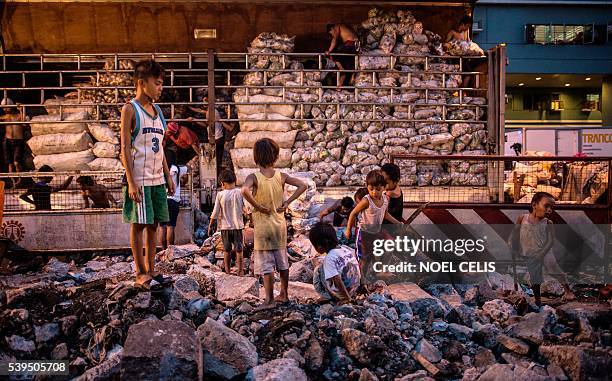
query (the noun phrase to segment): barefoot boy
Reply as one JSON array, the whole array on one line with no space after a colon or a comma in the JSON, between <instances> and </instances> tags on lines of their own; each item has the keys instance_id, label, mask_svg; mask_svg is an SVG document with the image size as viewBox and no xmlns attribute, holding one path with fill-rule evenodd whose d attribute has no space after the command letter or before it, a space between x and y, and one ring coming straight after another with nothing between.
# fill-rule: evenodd
<instances>
[{"instance_id":1,"label":"barefoot boy","mask_svg":"<svg viewBox=\"0 0 612 381\"><path fill-rule=\"evenodd\" d=\"M253 150L255 164L259 167L259 171L248 175L242 188L242 193L244 197L254 208L252 215L254 226L254 267L255 275L263 275L266 298L264 302L258 309L266 309L275 307L275 301L282 302L288 301L288 274L289 265L286 251L287 231L284 213L290 203L299 197L307 188L303 182L284 173L274 170L273 166L279 155L279 145L269 138L262 138L255 143ZM276 300L273 298L274 276L275 268L279 272L281 280L280 294ZM298 188L287 200L283 200L284 184L292 185Z\"/></svg>"},{"instance_id":2,"label":"barefoot boy","mask_svg":"<svg viewBox=\"0 0 612 381\"><path fill-rule=\"evenodd\" d=\"M234 173L228 170L223 170L220 175L219 179L223 190L217 194L215 204L210 218L211 222L208 229L208 235L211 235L212 220L218 220L218 228L221 232L224 254L224 269L227 274L230 274L231 256L232 249L236 252L237 276L243 276L243 240L244 218L244 203L240 188L236 188L236 177Z\"/></svg>"},{"instance_id":3,"label":"barefoot boy","mask_svg":"<svg viewBox=\"0 0 612 381\"><path fill-rule=\"evenodd\" d=\"M535 302L538 308L541 304L540 286L543 281L543 269L546 269L547 274L557 278L563 285L565 292L563 300L574 300L575 297L570 288L566 275L560 267L552 251L554 241L553 222L548 218L552 213L555 201L553 196L545 192L536 192L533 197L531 203L530 213L519 216L517 220L515 228L518 232L520 245L520 252L526 261L532 287L534 292Z\"/></svg>"},{"instance_id":4,"label":"barefoot boy","mask_svg":"<svg viewBox=\"0 0 612 381\"><path fill-rule=\"evenodd\" d=\"M167 201L166 184L170 194L174 194L174 184L168 169L162 144L166 127L166 122L159 107L153 103L161 96L164 72L162 67L151 59L138 62L134 70L134 80L136 87L136 97L122 108L121 117L121 143L122 161L126 171L127 185L124 189L123 221L130 224L130 240L136 268L136 279L135 283L138 288L149 289L153 279L160 283L165 280L153 270L156 250L156 235L157 223L169 221ZM143 246L143 231L145 236L145 257L142 256Z\"/></svg>"}]
</instances>

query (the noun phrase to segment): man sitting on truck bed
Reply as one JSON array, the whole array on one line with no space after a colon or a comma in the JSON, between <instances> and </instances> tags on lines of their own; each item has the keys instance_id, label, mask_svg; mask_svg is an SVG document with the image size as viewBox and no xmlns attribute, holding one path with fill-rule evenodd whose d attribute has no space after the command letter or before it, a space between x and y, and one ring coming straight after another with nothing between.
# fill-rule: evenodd
<instances>
[{"instance_id":1,"label":"man sitting on truck bed","mask_svg":"<svg viewBox=\"0 0 612 381\"><path fill-rule=\"evenodd\" d=\"M327 31L332 37L329 48L325 53L328 57L332 52L356 55L358 50L358 45L359 41L357 35L352 28L344 24L327 24ZM341 56L334 56L332 57L338 67L339 70L355 70L355 57L343 55ZM337 85L339 86L351 84L352 73L346 82L346 74L342 73L339 81Z\"/></svg>"}]
</instances>

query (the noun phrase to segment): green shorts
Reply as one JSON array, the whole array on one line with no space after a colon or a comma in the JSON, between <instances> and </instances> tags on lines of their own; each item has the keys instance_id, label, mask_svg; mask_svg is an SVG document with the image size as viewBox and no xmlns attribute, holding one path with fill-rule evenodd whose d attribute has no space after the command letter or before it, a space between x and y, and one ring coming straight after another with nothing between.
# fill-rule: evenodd
<instances>
[{"instance_id":1,"label":"green shorts","mask_svg":"<svg viewBox=\"0 0 612 381\"><path fill-rule=\"evenodd\" d=\"M124 195L123 216L124 223L137 224L143 224L150 225L159 222L165 222L169 221L169 215L167 201L167 194L165 185L159 185L155 186L142 186L143 192L142 202L138 203L134 202L129 196L127 186L123 190Z\"/></svg>"}]
</instances>

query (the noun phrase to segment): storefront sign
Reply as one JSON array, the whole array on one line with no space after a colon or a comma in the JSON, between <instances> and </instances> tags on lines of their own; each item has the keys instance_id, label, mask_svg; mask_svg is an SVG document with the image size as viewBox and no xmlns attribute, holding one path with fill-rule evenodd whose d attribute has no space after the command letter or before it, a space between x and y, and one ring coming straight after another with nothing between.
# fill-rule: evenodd
<instances>
[{"instance_id":1,"label":"storefront sign","mask_svg":"<svg viewBox=\"0 0 612 381\"><path fill-rule=\"evenodd\" d=\"M612 129L608 128L609 129L586 129L582 130L581 138L582 148L582 152L589 156L599 156L612 157Z\"/></svg>"}]
</instances>

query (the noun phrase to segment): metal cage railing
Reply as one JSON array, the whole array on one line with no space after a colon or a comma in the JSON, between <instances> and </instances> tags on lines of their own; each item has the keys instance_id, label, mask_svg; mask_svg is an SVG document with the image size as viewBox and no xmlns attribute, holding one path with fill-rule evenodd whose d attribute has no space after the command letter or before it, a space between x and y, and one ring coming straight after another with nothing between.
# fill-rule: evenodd
<instances>
[{"instance_id":1,"label":"metal cage railing","mask_svg":"<svg viewBox=\"0 0 612 381\"><path fill-rule=\"evenodd\" d=\"M318 53L216 53L212 55L205 53L153 53L149 54L134 53L116 54L58 54L2 55L1 88L5 95L19 92L27 98L33 99L36 92L39 102L23 102L18 106L24 115L39 114L45 106L45 101L56 95L61 96L76 91L75 103L56 105L59 114L76 105L93 108L99 122L119 123L119 118L100 118L100 108L121 108L120 92L133 90L133 85L100 85L101 77L105 75L129 75L131 70L120 68L122 60L136 60L144 58L153 58L160 61L166 67L167 91L178 91L181 100L157 102L161 107L169 108L168 120L187 121L176 109L187 106L203 106L196 93L200 91L208 92L209 76L214 78L215 93L243 90L247 93L276 89L281 90L282 101L275 105L299 105L301 113L291 119L296 121L313 120L304 114L304 106L355 105L370 107L374 113L379 106L406 106L410 107L439 106L443 108L441 124L452 120L446 120L447 110L454 107L464 107L486 110L487 104L469 104L464 101L470 93L486 98L488 90L481 86L489 73L477 71L464 71L466 60L482 61L485 57L436 56L405 55L391 54L383 56L368 55L368 57L383 57L389 60L389 67L382 69L365 69L360 67L359 56L355 56L355 70L326 69L324 65L325 55ZM373 86L317 86L318 98L311 102L296 102L290 100L284 95L292 90L311 86L304 84L304 77L313 73L334 74L337 82L342 73L371 73ZM404 74L409 76L421 74L439 75L441 86L427 87L374 85L378 74L401 73L394 68L396 61L407 58L423 60L423 69ZM243 105L266 105L253 102L242 103L220 98L214 101L222 112L220 121L237 122L236 107ZM272 86L266 82L270 74L290 73L300 72L302 81L298 86ZM258 69L249 67L249 58L259 56L278 56L283 64L281 69ZM445 87L446 78L452 75L467 75L475 78L473 87ZM112 91L114 96L110 102L82 102L83 94L88 91ZM326 91L340 90L354 93L354 100L346 102L329 102L322 99ZM368 91L389 91L390 101L370 102L359 99L359 94ZM423 91L424 103L414 104L396 99L399 94L409 91ZM431 92L455 93L458 103L437 102L430 103ZM265 82L260 86L244 85L243 80L245 75L261 71ZM296 70L287 67L286 63L291 60L316 62L315 67ZM452 62L457 65L458 71L444 71L431 69L433 62L440 63ZM411 122L419 119L394 119L389 122ZM196 117L192 120L204 122L210 119ZM246 119L250 121L261 121L264 119ZM346 121L337 117L334 121ZM32 123L28 119L22 123Z\"/></svg>"},{"instance_id":2,"label":"metal cage railing","mask_svg":"<svg viewBox=\"0 0 612 381\"><path fill-rule=\"evenodd\" d=\"M609 192L609 185L612 180L612 159L608 157L590 157L586 158L566 157L510 156L471 156L453 155L438 157L423 155L397 154L391 156L391 160L402 169L401 184L408 202L495 204L529 204L534 193L541 191L552 194L560 204L575 205L609 209L612 204L612 196Z\"/></svg>"},{"instance_id":3,"label":"metal cage railing","mask_svg":"<svg viewBox=\"0 0 612 381\"><path fill-rule=\"evenodd\" d=\"M102 212L107 211L114 212L122 208L124 199L123 182L124 171L78 171L56 172L35 172L5 173L0 173L0 181L5 182L4 193L4 213L27 213L32 212L36 213L94 211ZM77 181L80 177L89 177L94 180L95 184L102 185L115 201L110 203L108 207L96 206L94 202L90 197L87 208L83 190ZM193 175L188 173L185 184L180 187L181 206L191 207L194 193ZM49 191L42 191L36 190L45 184L51 187ZM49 202L42 200L46 192L50 194ZM23 199L24 195L34 202L34 204L28 202Z\"/></svg>"}]
</instances>

